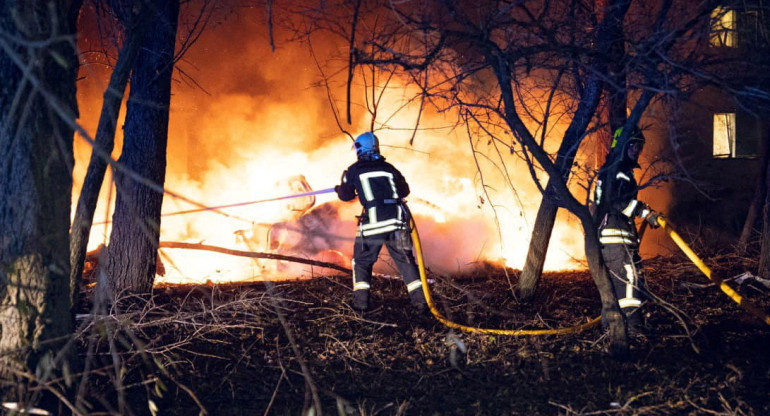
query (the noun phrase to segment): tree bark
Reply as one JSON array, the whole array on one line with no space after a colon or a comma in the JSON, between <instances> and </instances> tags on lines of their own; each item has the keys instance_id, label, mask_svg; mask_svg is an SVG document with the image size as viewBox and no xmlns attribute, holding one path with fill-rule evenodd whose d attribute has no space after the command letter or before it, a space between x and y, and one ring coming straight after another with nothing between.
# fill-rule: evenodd
<instances>
[{"instance_id":1,"label":"tree bark","mask_svg":"<svg viewBox=\"0 0 770 416\"><path fill-rule=\"evenodd\" d=\"M549 244L558 210L558 205L554 202L549 194L550 187L546 187L546 191L544 194L535 219L531 238L524 266L519 280L518 289L521 301L530 301L534 296L536 287L543 270Z\"/></svg>"},{"instance_id":2,"label":"tree bark","mask_svg":"<svg viewBox=\"0 0 770 416\"><path fill-rule=\"evenodd\" d=\"M74 121L77 117L76 82L78 63L75 47L75 18L81 2L42 0L7 0L0 2L0 30L7 35L0 39L0 171L0 294L0 321L2 328L0 339L0 376L16 388L4 391L4 400L21 401L23 405L31 405L39 399L31 395L29 387L61 382L60 375L71 373L75 363L74 352L66 347L73 330L73 317L70 313L69 288L69 224L72 182ZM55 411L50 402L37 405Z\"/></svg>"},{"instance_id":3,"label":"tree bark","mask_svg":"<svg viewBox=\"0 0 770 416\"><path fill-rule=\"evenodd\" d=\"M156 8L152 11L147 33L132 73L124 133L124 145L118 162L125 169L137 173L150 182L162 187L165 181L166 157L171 81L174 62L174 52L179 6L179 0L165 0L153 3ZM111 300L122 294L147 294L151 292L155 274L156 258L159 236L162 193L130 177L122 168L115 172L117 195L106 269L107 281L99 281L100 293L109 295Z\"/></svg>"},{"instance_id":4,"label":"tree bark","mask_svg":"<svg viewBox=\"0 0 770 416\"><path fill-rule=\"evenodd\" d=\"M77 302L92 222L110 156L113 150L117 121L129 76L144 37L147 15L137 13L128 17L129 21L124 21L125 41L120 51L108 85L104 95L102 108L90 160L78 202L70 233L70 260L71 264L70 285L70 296L74 306Z\"/></svg>"}]
</instances>

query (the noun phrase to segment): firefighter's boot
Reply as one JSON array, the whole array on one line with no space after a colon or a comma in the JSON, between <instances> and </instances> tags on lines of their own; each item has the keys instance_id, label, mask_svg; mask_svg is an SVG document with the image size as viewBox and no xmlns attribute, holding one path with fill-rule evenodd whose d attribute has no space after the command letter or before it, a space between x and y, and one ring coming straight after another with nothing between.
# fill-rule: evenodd
<instances>
[{"instance_id":1,"label":"firefighter's boot","mask_svg":"<svg viewBox=\"0 0 770 416\"><path fill-rule=\"evenodd\" d=\"M645 327L644 323L643 314L641 308L635 307L629 308L623 308L622 310L626 317L628 331L629 335L633 336L642 335L646 335Z\"/></svg>"},{"instance_id":2,"label":"firefighter's boot","mask_svg":"<svg viewBox=\"0 0 770 416\"><path fill-rule=\"evenodd\" d=\"M352 308L359 312L363 312L368 310L369 306L369 290L360 289L353 292L352 303Z\"/></svg>"},{"instance_id":3,"label":"firefighter's boot","mask_svg":"<svg viewBox=\"0 0 770 416\"><path fill-rule=\"evenodd\" d=\"M420 314L424 314L428 311L428 307L423 291L422 293L421 286L418 290L414 290L409 292L409 296L412 306L416 313Z\"/></svg>"}]
</instances>

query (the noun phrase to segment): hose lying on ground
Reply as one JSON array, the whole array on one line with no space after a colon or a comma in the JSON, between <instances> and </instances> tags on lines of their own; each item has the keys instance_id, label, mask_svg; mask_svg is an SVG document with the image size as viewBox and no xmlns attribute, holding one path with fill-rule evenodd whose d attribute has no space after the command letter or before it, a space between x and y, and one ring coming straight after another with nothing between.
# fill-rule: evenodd
<instances>
[{"instance_id":1,"label":"hose lying on ground","mask_svg":"<svg viewBox=\"0 0 770 416\"><path fill-rule=\"evenodd\" d=\"M770 317L758 307L742 297L725 282L718 277L713 275L711 270L694 252L684 241L681 237L668 223L664 217L660 216L656 218L659 225L678 246L688 258L688 259L696 265L704 275L718 285L723 292L744 309L758 317L765 323L770 325Z\"/></svg>"},{"instance_id":2,"label":"hose lying on ground","mask_svg":"<svg viewBox=\"0 0 770 416\"><path fill-rule=\"evenodd\" d=\"M431 295L427 280L424 264L421 245L416 225L412 218L411 223L412 232L411 234L414 245L416 258L423 290L428 306L433 316L445 326L467 332L481 334L517 336L559 335L577 333L596 326L600 321L602 317L597 317L583 324L577 326L565 328L551 329L508 330L504 329L496 329L472 327L464 325L451 321L446 318L438 311Z\"/></svg>"}]
</instances>

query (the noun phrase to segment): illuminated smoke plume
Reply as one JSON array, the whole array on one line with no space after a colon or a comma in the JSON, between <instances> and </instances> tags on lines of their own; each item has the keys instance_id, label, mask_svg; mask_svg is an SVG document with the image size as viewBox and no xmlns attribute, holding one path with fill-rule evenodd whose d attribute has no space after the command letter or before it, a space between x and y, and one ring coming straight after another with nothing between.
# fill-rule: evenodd
<instances>
[{"instance_id":1,"label":"illuminated smoke plume","mask_svg":"<svg viewBox=\"0 0 770 416\"><path fill-rule=\"evenodd\" d=\"M300 193L304 189L325 189L338 184L343 170L356 160L349 136L339 132L331 112L326 90L318 86L320 76L305 44L282 42L271 52L263 22L245 14L228 16L224 24L210 26L178 65L172 95L166 188L212 206L259 200ZM523 265L540 196L525 165L511 157L506 163L516 194L496 165L481 157L488 192L484 192L465 129L454 129L451 115L425 112L413 145L409 144L417 112L417 105L403 106L402 98L415 92L402 86L389 92L379 109L378 122L395 113L387 122L389 128L377 129L383 155L404 174L413 191L408 200L419 227L428 268L441 273L463 272L484 260L519 268ZM161 241L181 241L210 244L238 250L270 251L350 265L356 216L362 211L358 202L343 203L333 194L318 195L314 200L284 200L224 209L229 218L211 211L162 218ZM169 249L162 252L167 274L160 280L196 282L310 276L310 266L240 258L214 253ZM583 259L582 232L575 222L559 217L546 263L547 270L580 267L576 260ZM83 65L79 93L83 124L93 134L108 73L98 65ZM354 126L344 126L355 135L367 130L371 118L360 104L354 106ZM77 144L76 181L82 181L90 150L81 140ZM164 214L194 208L168 195L164 202ZM89 248L105 242L105 225L95 225ZM94 221L106 221L106 190ZM379 272L389 273L387 262L380 262ZM332 45L314 45L320 50L330 50ZM344 90L332 90L335 96L344 97ZM313 274L330 272L315 268Z\"/></svg>"}]
</instances>

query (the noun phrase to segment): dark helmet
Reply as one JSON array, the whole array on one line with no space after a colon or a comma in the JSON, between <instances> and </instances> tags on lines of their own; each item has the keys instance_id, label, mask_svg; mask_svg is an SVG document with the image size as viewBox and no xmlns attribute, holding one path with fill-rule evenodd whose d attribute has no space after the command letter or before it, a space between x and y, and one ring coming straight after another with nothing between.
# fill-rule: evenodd
<instances>
[{"instance_id":1,"label":"dark helmet","mask_svg":"<svg viewBox=\"0 0 770 416\"><path fill-rule=\"evenodd\" d=\"M377 137L371 132L367 132L358 136L355 140L354 145L358 158L376 159L380 156L379 141Z\"/></svg>"},{"instance_id":2,"label":"dark helmet","mask_svg":"<svg viewBox=\"0 0 770 416\"><path fill-rule=\"evenodd\" d=\"M616 162L630 162L637 166L638 166L637 161L629 159L628 152L629 146L634 143L639 143L643 146L645 144L646 140L642 132L638 127L634 127L628 137L623 138L623 128L621 127L614 131L612 143L610 149L610 154L608 158Z\"/></svg>"},{"instance_id":3,"label":"dark helmet","mask_svg":"<svg viewBox=\"0 0 770 416\"><path fill-rule=\"evenodd\" d=\"M634 127L626 142L624 147L626 147L633 141L640 141L643 145L646 141L646 140L642 132L638 127ZM611 145L611 149L615 149L618 141L622 135L623 127L620 127L614 132L613 136L613 140Z\"/></svg>"}]
</instances>

